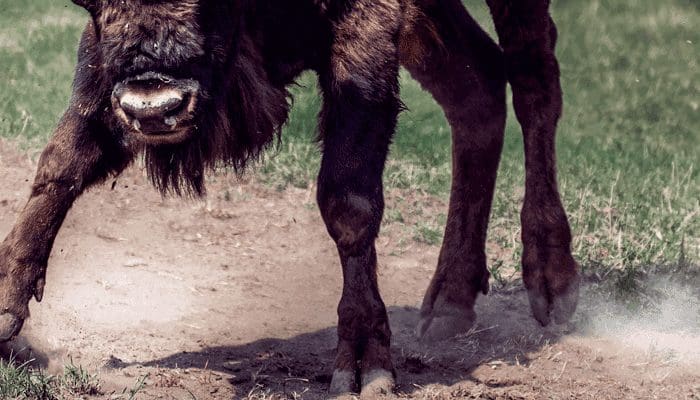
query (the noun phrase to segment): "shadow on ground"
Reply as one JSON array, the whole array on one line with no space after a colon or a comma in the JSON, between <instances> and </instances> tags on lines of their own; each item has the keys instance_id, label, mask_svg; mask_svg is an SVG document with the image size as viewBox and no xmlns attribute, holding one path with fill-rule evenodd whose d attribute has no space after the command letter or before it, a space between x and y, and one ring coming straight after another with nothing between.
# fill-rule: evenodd
<instances>
[{"instance_id":1,"label":"shadow on ground","mask_svg":"<svg viewBox=\"0 0 700 400\"><path fill-rule=\"evenodd\" d=\"M537 352L541 347L558 341L566 332L561 327L541 328L529 315L529 310L524 302L524 294L494 294L483 298L477 306L480 318L475 327L469 333L444 342L429 344L419 342L412 332L418 320L418 310L411 307L390 307L389 312L393 334L392 354L397 374L397 391L409 394L431 384L450 386L459 382L470 381L488 386L490 382L482 382L472 376L472 371L480 365L489 364L529 365L528 354ZM335 326L285 339L268 338L242 345L205 348L197 352L184 352L139 364L145 367L168 369L208 369L229 376L228 381L234 387L235 399L244 399L253 390L266 390L294 398L294 394L302 393L305 399L323 398L331 377L335 352ZM109 366L113 368L124 368L131 365L113 359Z\"/></svg>"}]
</instances>

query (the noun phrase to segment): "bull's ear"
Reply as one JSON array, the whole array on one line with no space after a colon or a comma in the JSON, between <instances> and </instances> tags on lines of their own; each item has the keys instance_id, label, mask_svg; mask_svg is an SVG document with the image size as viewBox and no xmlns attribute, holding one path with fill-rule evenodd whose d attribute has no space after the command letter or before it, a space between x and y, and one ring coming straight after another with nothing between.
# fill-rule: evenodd
<instances>
[{"instance_id":1,"label":"bull's ear","mask_svg":"<svg viewBox=\"0 0 700 400\"><path fill-rule=\"evenodd\" d=\"M97 0L72 0L73 2L74 3L84 8L90 12L92 12L91 13L95 11L97 7Z\"/></svg>"}]
</instances>

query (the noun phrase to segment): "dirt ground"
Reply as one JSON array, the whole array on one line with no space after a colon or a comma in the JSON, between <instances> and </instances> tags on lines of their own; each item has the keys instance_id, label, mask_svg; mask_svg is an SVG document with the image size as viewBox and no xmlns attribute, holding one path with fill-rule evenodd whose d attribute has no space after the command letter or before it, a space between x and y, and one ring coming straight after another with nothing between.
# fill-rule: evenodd
<instances>
[{"instance_id":1,"label":"dirt ground","mask_svg":"<svg viewBox=\"0 0 700 400\"><path fill-rule=\"evenodd\" d=\"M44 301L30 305L32 314L19 338L11 344L15 351L28 346L40 364L55 372L70 360L100 374L105 399L147 376L146 385L136 398L259 399L295 398L323 399L330 378L335 342L336 305L341 293L341 273L333 243L328 236L315 206L313 190L288 189L280 192L253 182L243 182L230 175L213 176L209 182L209 198L203 201L163 199L149 185L140 168L131 168L119 179L89 192L75 204L56 242L50 262ZM585 298L573 324L543 329L531 318L524 291L516 289L497 291L479 300L477 326L469 334L435 345L418 344L413 335L418 306L436 262L438 247L415 243L406 245L398 229L385 229L378 242L380 285L389 310L394 337L393 350L398 376L398 397L413 399L641 399L700 399L700 358L635 346L633 337L592 334L582 326L596 317L595 303ZM0 235L6 235L26 199L35 168L29 156L0 141ZM394 193L387 199L390 208L398 196L409 194Z\"/></svg>"}]
</instances>

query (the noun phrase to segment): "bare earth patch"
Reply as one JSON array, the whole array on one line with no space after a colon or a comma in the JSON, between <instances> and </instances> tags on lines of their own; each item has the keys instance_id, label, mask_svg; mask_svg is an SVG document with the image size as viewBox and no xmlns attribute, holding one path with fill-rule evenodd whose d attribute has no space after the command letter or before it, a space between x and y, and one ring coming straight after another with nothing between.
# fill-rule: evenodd
<instances>
[{"instance_id":1,"label":"bare earth patch","mask_svg":"<svg viewBox=\"0 0 700 400\"><path fill-rule=\"evenodd\" d=\"M336 252L317 211L313 190L290 189L279 192L253 182L241 182L228 175L213 176L209 182L209 198L201 202L160 198L138 168L131 168L124 176L86 194L75 204L56 242L50 262L44 301L31 306L32 314L20 337L10 345L16 351L28 346L39 361L55 372L70 360L99 373L105 398L133 385L138 378L146 376L146 386L136 398L259 399L323 399L330 378L335 342L336 305L340 296L341 274ZM613 321L586 292L574 322L570 326L542 328L531 318L524 291L518 289L497 291L479 300L477 327L467 335L434 346L417 343L413 334L419 302L433 272L438 247L405 241L406 234L389 225L378 241L380 285L389 310L394 336L393 352L398 374L398 396L413 399L539 399L543 398L600 399L641 398L700 399L700 352L655 341L648 325L635 329L603 328ZM0 235L6 235L28 195L34 168L28 158L5 143L0 144ZM686 332L676 332L681 340L698 340L697 290ZM389 196L388 208L397 202L401 192ZM433 204L430 212L445 212Z\"/></svg>"}]
</instances>

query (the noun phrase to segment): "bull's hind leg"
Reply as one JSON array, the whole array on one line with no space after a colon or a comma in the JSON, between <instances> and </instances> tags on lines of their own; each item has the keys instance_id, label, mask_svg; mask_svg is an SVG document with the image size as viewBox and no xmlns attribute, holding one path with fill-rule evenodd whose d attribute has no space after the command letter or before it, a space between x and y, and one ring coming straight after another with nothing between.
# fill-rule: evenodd
<instances>
[{"instance_id":1,"label":"bull's hind leg","mask_svg":"<svg viewBox=\"0 0 700 400\"><path fill-rule=\"evenodd\" d=\"M13 228L0 247L0 341L8 340L18 333L29 313L28 304L32 295L40 302L43 295L47 262L57 233L72 203L86 187L105 178L111 172L119 172L132 160L119 143L108 140L101 142L98 138L107 132L101 132L74 110L69 110L62 119L53 137L41 155L36 176L28 202L19 216Z\"/></svg>"},{"instance_id":2,"label":"bull's hind leg","mask_svg":"<svg viewBox=\"0 0 700 400\"><path fill-rule=\"evenodd\" d=\"M402 63L443 108L452 129L453 145L453 177L447 225L436 271L424 299L417 333L425 340L439 340L466 331L472 326L475 316L473 308L478 293L487 293L489 274L486 267L485 246L487 227L499 160L503 142L506 111L505 88L506 82L501 51L468 14L459 0L447 0L419 10L415 28L407 27L402 48ZM418 52L422 57L411 57Z\"/></svg>"},{"instance_id":3,"label":"bull's hind leg","mask_svg":"<svg viewBox=\"0 0 700 400\"><path fill-rule=\"evenodd\" d=\"M524 204L521 214L523 247L523 279L529 295L532 311L536 319L543 325L547 325L553 317L557 323L565 322L575 310L578 297L579 278L578 267L571 254L570 246L572 237L567 219L557 188L555 150L555 136L556 126L562 110L562 94L559 79L559 68L554 52L556 40L556 28L548 12L549 0L488 0L505 56L508 78L512 86L514 107L524 135L526 166L526 186Z\"/></svg>"}]
</instances>

